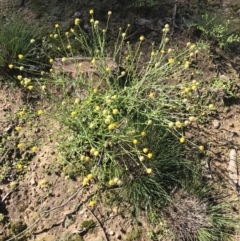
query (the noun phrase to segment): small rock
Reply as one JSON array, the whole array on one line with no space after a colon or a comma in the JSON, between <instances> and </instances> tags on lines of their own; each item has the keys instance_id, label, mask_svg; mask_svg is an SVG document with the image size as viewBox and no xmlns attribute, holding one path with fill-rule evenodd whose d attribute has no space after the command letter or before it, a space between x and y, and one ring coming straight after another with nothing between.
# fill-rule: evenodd
<instances>
[{"instance_id":1,"label":"small rock","mask_svg":"<svg viewBox=\"0 0 240 241\"><path fill-rule=\"evenodd\" d=\"M217 129L220 127L220 122L217 120L213 120L213 126L216 130Z\"/></svg>"},{"instance_id":2,"label":"small rock","mask_svg":"<svg viewBox=\"0 0 240 241\"><path fill-rule=\"evenodd\" d=\"M114 231L110 230L109 233L109 235L113 236L115 234Z\"/></svg>"},{"instance_id":3,"label":"small rock","mask_svg":"<svg viewBox=\"0 0 240 241\"><path fill-rule=\"evenodd\" d=\"M78 11L74 13L73 17L78 18L82 16L82 13L79 11Z\"/></svg>"}]
</instances>

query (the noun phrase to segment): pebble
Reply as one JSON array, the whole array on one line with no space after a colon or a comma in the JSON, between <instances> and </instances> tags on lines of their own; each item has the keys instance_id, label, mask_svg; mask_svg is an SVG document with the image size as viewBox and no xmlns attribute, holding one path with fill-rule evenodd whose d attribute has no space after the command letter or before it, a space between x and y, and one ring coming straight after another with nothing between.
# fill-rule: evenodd
<instances>
[{"instance_id":1,"label":"pebble","mask_svg":"<svg viewBox=\"0 0 240 241\"><path fill-rule=\"evenodd\" d=\"M217 129L220 127L220 122L217 120L213 120L213 126L216 130Z\"/></svg>"}]
</instances>

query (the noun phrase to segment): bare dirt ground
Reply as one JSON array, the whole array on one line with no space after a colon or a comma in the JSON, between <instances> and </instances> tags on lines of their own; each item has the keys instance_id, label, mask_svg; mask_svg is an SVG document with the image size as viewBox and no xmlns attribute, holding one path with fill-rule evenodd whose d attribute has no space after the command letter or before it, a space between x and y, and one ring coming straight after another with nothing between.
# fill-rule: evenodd
<instances>
[{"instance_id":1,"label":"bare dirt ground","mask_svg":"<svg viewBox=\"0 0 240 241\"><path fill-rule=\"evenodd\" d=\"M14 240L5 238L11 233L19 233L27 228L27 238L22 240L52 241L77 240L91 241L120 240L147 240L147 235L150 228L144 219L137 223L131 216L128 205L120 204L116 206L107 205L108 200L101 202L94 208L90 208L87 204L91 199L94 188L94 182L91 183L88 189L81 190L81 179L72 180L67 178L62 174L56 147L57 143L56 133L59 133L59 126L53 122L50 130L44 118L40 116L27 123L17 123L9 121L9 117L26 107L26 95L19 90L2 84L0 91L0 132L2 136L12 133L11 143L16 145L19 137L23 137L30 142L37 138L37 150L32 157L29 163L23 162L23 169L18 178L15 171L6 171L6 177L0 184L0 213L3 213L9 222L5 224L0 221L0 240ZM213 98L217 111L208 124L196 126L189 135L198 135L200 143L205 143L208 158L207 162L210 173L210 178L215 185L221 187L218 193L226 194L228 199L238 199L238 191L228 184L228 173L229 153L231 149L240 150L240 107L239 103L240 93L239 75L240 67L240 46L236 46L231 55L226 55L221 51L211 58L206 52L199 60L198 69L201 74L198 81L204 81L203 88L209 88L209 95L205 98ZM155 39L159 37L155 31L146 30L147 39ZM2 154L0 161L1 175L5 175L5 158ZM51 108L40 99L36 105L36 109L42 107ZM188 34L174 40L180 45L183 40L187 42ZM235 95L231 97L223 89L227 84ZM18 157L19 151L15 153L8 153L8 159ZM17 135L14 129L17 125L23 127ZM135 15L138 17L147 16L142 10ZM12 170L18 163L12 160ZM235 241L240 240L240 235L235 237ZM84 226L84 221L89 221L87 226ZM164 232L162 240L167 240ZM214 82L214 77L218 76L218 80ZM135 237L129 238L135 231ZM142 32L137 30L137 36ZM35 134L34 138L31 133Z\"/></svg>"}]
</instances>

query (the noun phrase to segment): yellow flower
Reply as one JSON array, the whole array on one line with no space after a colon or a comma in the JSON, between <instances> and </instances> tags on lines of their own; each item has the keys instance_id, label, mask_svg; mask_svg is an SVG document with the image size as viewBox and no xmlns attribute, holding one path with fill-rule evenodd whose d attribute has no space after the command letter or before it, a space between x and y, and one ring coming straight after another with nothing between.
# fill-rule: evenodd
<instances>
[{"instance_id":1,"label":"yellow flower","mask_svg":"<svg viewBox=\"0 0 240 241\"><path fill-rule=\"evenodd\" d=\"M139 159L142 163L143 162L145 158L143 157L145 156L139 156Z\"/></svg>"},{"instance_id":2,"label":"yellow flower","mask_svg":"<svg viewBox=\"0 0 240 241\"><path fill-rule=\"evenodd\" d=\"M125 38L126 37L126 33L122 33L122 37Z\"/></svg>"},{"instance_id":3,"label":"yellow flower","mask_svg":"<svg viewBox=\"0 0 240 241\"><path fill-rule=\"evenodd\" d=\"M17 168L18 170L22 170L23 167L22 164L18 163L20 164L17 164Z\"/></svg>"},{"instance_id":4,"label":"yellow flower","mask_svg":"<svg viewBox=\"0 0 240 241\"><path fill-rule=\"evenodd\" d=\"M110 73L109 72L111 71L110 67L106 67L106 72Z\"/></svg>"},{"instance_id":5,"label":"yellow flower","mask_svg":"<svg viewBox=\"0 0 240 241\"><path fill-rule=\"evenodd\" d=\"M16 126L15 129L16 131L20 131L21 129L21 127L20 126Z\"/></svg>"},{"instance_id":6,"label":"yellow flower","mask_svg":"<svg viewBox=\"0 0 240 241\"><path fill-rule=\"evenodd\" d=\"M98 90L97 88L94 88L93 91L95 94L99 91Z\"/></svg>"},{"instance_id":7,"label":"yellow flower","mask_svg":"<svg viewBox=\"0 0 240 241\"><path fill-rule=\"evenodd\" d=\"M149 95L150 98L154 98L155 94L154 92L151 92Z\"/></svg>"},{"instance_id":8,"label":"yellow flower","mask_svg":"<svg viewBox=\"0 0 240 241\"><path fill-rule=\"evenodd\" d=\"M18 80L22 80L22 75L18 75L17 78Z\"/></svg>"},{"instance_id":9,"label":"yellow flower","mask_svg":"<svg viewBox=\"0 0 240 241\"><path fill-rule=\"evenodd\" d=\"M176 121L176 123L175 124L177 128L182 128L182 123L180 121Z\"/></svg>"},{"instance_id":10,"label":"yellow flower","mask_svg":"<svg viewBox=\"0 0 240 241\"><path fill-rule=\"evenodd\" d=\"M23 116L24 112L24 110L20 111L18 113L19 116Z\"/></svg>"},{"instance_id":11,"label":"yellow flower","mask_svg":"<svg viewBox=\"0 0 240 241\"><path fill-rule=\"evenodd\" d=\"M203 151L205 149L203 145L200 145L199 148L200 151Z\"/></svg>"},{"instance_id":12,"label":"yellow flower","mask_svg":"<svg viewBox=\"0 0 240 241\"><path fill-rule=\"evenodd\" d=\"M149 152L149 149L147 148L143 148L143 153L145 153L145 154Z\"/></svg>"},{"instance_id":13,"label":"yellow flower","mask_svg":"<svg viewBox=\"0 0 240 241\"><path fill-rule=\"evenodd\" d=\"M45 179L43 179L39 181L39 185L41 186L45 186L47 184L47 180Z\"/></svg>"},{"instance_id":14,"label":"yellow flower","mask_svg":"<svg viewBox=\"0 0 240 241\"><path fill-rule=\"evenodd\" d=\"M13 64L9 64L8 66L11 70L13 68Z\"/></svg>"},{"instance_id":15,"label":"yellow flower","mask_svg":"<svg viewBox=\"0 0 240 241\"><path fill-rule=\"evenodd\" d=\"M152 173L152 169L151 168L147 168L146 171L149 175L150 174Z\"/></svg>"},{"instance_id":16,"label":"yellow flower","mask_svg":"<svg viewBox=\"0 0 240 241\"><path fill-rule=\"evenodd\" d=\"M86 186L87 185L89 181L88 178L84 178L82 184L84 186Z\"/></svg>"},{"instance_id":17,"label":"yellow flower","mask_svg":"<svg viewBox=\"0 0 240 241\"><path fill-rule=\"evenodd\" d=\"M52 68L50 69L49 70L50 73L54 71L53 70Z\"/></svg>"},{"instance_id":18,"label":"yellow flower","mask_svg":"<svg viewBox=\"0 0 240 241\"><path fill-rule=\"evenodd\" d=\"M118 109L113 109L112 113L115 115L117 115L119 113Z\"/></svg>"},{"instance_id":19,"label":"yellow flower","mask_svg":"<svg viewBox=\"0 0 240 241\"><path fill-rule=\"evenodd\" d=\"M74 111L72 113L71 111L71 116L74 117L75 117L77 113L78 112Z\"/></svg>"},{"instance_id":20,"label":"yellow flower","mask_svg":"<svg viewBox=\"0 0 240 241\"><path fill-rule=\"evenodd\" d=\"M114 180L110 179L112 180L109 180L108 184L111 186L115 184Z\"/></svg>"},{"instance_id":21,"label":"yellow flower","mask_svg":"<svg viewBox=\"0 0 240 241\"><path fill-rule=\"evenodd\" d=\"M33 88L32 84L31 86L30 84L27 88L30 90L34 89Z\"/></svg>"},{"instance_id":22,"label":"yellow flower","mask_svg":"<svg viewBox=\"0 0 240 241\"><path fill-rule=\"evenodd\" d=\"M36 41L33 39L31 39L30 42L32 44Z\"/></svg>"},{"instance_id":23,"label":"yellow flower","mask_svg":"<svg viewBox=\"0 0 240 241\"><path fill-rule=\"evenodd\" d=\"M68 36L69 34L68 30L66 33L65 31L65 35Z\"/></svg>"},{"instance_id":24,"label":"yellow flower","mask_svg":"<svg viewBox=\"0 0 240 241\"><path fill-rule=\"evenodd\" d=\"M37 147L35 146L34 146L31 148L32 152L36 152L37 151Z\"/></svg>"},{"instance_id":25,"label":"yellow flower","mask_svg":"<svg viewBox=\"0 0 240 241\"><path fill-rule=\"evenodd\" d=\"M115 127L115 125L114 124L110 124L108 127L109 130L113 130Z\"/></svg>"},{"instance_id":26,"label":"yellow flower","mask_svg":"<svg viewBox=\"0 0 240 241\"><path fill-rule=\"evenodd\" d=\"M95 156L99 156L99 152L98 151L94 151L93 155Z\"/></svg>"},{"instance_id":27,"label":"yellow flower","mask_svg":"<svg viewBox=\"0 0 240 241\"><path fill-rule=\"evenodd\" d=\"M67 49L71 49L71 45L69 43L67 46Z\"/></svg>"},{"instance_id":28,"label":"yellow flower","mask_svg":"<svg viewBox=\"0 0 240 241\"><path fill-rule=\"evenodd\" d=\"M193 89L195 91L197 88L196 84L195 86L194 84L192 87L192 91Z\"/></svg>"},{"instance_id":29,"label":"yellow flower","mask_svg":"<svg viewBox=\"0 0 240 241\"><path fill-rule=\"evenodd\" d=\"M38 110L37 114L40 115L44 114L42 113L44 112L40 109L41 110Z\"/></svg>"},{"instance_id":30,"label":"yellow flower","mask_svg":"<svg viewBox=\"0 0 240 241\"><path fill-rule=\"evenodd\" d=\"M189 87L186 87L184 90L185 93L189 93L190 89Z\"/></svg>"},{"instance_id":31,"label":"yellow flower","mask_svg":"<svg viewBox=\"0 0 240 241\"><path fill-rule=\"evenodd\" d=\"M58 37L58 34L54 34L53 37L56 38Z\"/></svg>"},{"instance_id":32,"label":"yellow flower","mask_svg":"<svg viewBox=\"0 0 240 241\"><path fill-rule=\"evenodd\" d=\"M151 56L154 56L155 54L155 52L153 50L151 53Z\"/></svg>"},{"instance_id":33,"label":"yellow flower","mask_svg":"<svg viewBox=\"0 0 240 241\"><path fill-rule=\"evenodd\" d=\"M193 50L196 46L197 45L193 44L192 45L191 44L189 48L191 49L189 50Z\"/></svg>"},{"instance_id":34,"label":"yellow flower","mask_svg":"<svg viewBox=\"0 0 240 241\"><path fill-rule=\"evenodd\" d=\"M55 28L59 28L59 24L55 24Z\"/></svg>"},{"instance_id":35,"label":"yellow flower","mask_svg":"<svg viewBox=\"0 0 240 241\"><path fill-rule=\"evenodd\" d=\"M95 12L94 11L93 9L90 9L89 12L91 15Z\"/></svg>"},{"instance_id":36,"label":"yellow flower","mask_svg":"<svg viewBox=\"0 0 240 241\"><path fill-rule=\"evenodd\" d=\"M134 139L133 142L134 145L138 144L138 140L136 139Z\"/></svg>"},{"instance_id":37,"label":"yellow flower","mask_svg":"<svg viewBox=\"0 0 240 241\"><path fill-rule=\"evenodd\" d=\"M74 29L72 28L71 27L70 32L74 33Z\"/></svg>"},{"instance_id":38,"label":"yellow flower","mask_svg":"<svg viewBox=\"0 0 240 241\"><path fill-rule=\"evenodd\" d=\"M14 188L16 186L16 182L10 182L9 184L10 188Z\"/></svg>"},{"instance_id":39,"label":"yellow flower","mask_svg":"<svg viewBox=\"0 0 240 241\"><path fill-rule=\"evenodd\" d=\"M51 58L49 60L50 63L53 63L54 60Z\"/></svg>"},{"instance_id":40,"label":"yellow flower","mask_svg":"<svg viewBox=\"0 0 240 241\"><path fill-rule=\"evenodd\" d=\"M22 59L24 56L21 54L19 54L18 57L20 59Z\"/></svg>"},{"instance_id":41,"label":"yellow flower","mask_svg":"<svg viewBox=\"0 0 240 241\"><path fill-rule=\"evenodd\" d=\"M154 156L153 155L152 153L148 153L147 157L150 159Z\"/></svg>"},{"instance_id":42,"label":"yellow flower","mask_svg":"<svg viewBox=\"0 0 240 241\"><path fill-rule=\"evenodd\" d=\"M63 63L66 61L66 57L64 57L61 59Z\"/></svg>"},{"instance_id":43,"label":"yellow flower","mask_svg":"<svg viewBox=\"0 0 240 241\"><path fill-rule=\"evenodd\" d=\"M190 122L192 122L196 121L196 117L192 116L190 116L189 119Z\"/></svg>"},{"instance_id":44,"label":"yellow flower","mask_svg":"<svg viewBox=\"0 0 240 241\"><path fill-rule=\"evenodd\" d=\"M45 90L46 86L44 85L41 87L43 91Z\"/></svg>"},{"instance_id":45,"label":"yellow flower","mask_svg":"<svg viewBox=\"0 0 240 241\"><path fill-rule=\"evenodd\" d=\"M185 142L185 138L183 137L181 137L179 141L181 142L179 143L184 143Z\"/></svg>"},{"instance_id":46,"label":"yellow flower","mask_svg":"<svg viewBox=\"0 0 240 241\"><path fill-rule=\"evenodd\" d=\"M147 123L147 125L151 125L152 124L152 120L148 120Z\"/></svg>"},{"instance_id":47,"label":"yellow flower","mask_svg":"<svg viewBox=\"0 0 240 241\"><path fill-rule=\"evenodd\" d=\"M108 11L108 14L109 16L112 15L112 11Z\"/></svg>"},{"instance_id":48,"label":"yellow flower","mask_svg":"<svg viewBox=\"0 0 240 241\"><path fill-rule=\"evenodd\" d=\"M94 207L96 205L96 201L94 200L93 200L89 202L89 206L92 207Z\"/></svg>"},{"instance_id":49,"label":"yellow flower","mask_svg":"<svg viewBox=\"0 0 240 241\"><path fill-rule=\"evenodd\" d=\"M102 108L100 106L96 106L95 109L97 111L98 111Z\"/></svg>"},{"instance_id":50,"label":"yellow flower","mask_svg":"<svg viewBox=\"0 0 240 241\"><path fill-rule=\"evenodd\" d=\"M19 69L21 71L25 68L22 66L20 66Z\"/></svg>"},{"instance_id":51,"label":"yellow flower","mask_svg":"<svg viewBox=\"0 0 240 241\"><path fill-rule=\"evenodd\" d=\"M144 137L148 134L144 131L142 133L141 131L141 136Z\"/></svg>"},{"instance_id":52,"label":"yellow flower","mask_svg":"<svg viewBox=\"0 0 240 241\"><path fill-rule=\"evenodd\" d=\"M170 64L174 63L174 59L172 58L171 57L168 61L169 65Z\"/></svg>"},{"instance_id":53,"label":"yellow flower","mask_svg":"<svg viewBox=\"0 0 240 241\"><path fill-rule=\"evenodd\" d=\"M93 64L97 63L96 62L96 59L94 57L91 62Z\"/></svg>"},{"instance_id":54,"label":"yellow flower","mask_svg":"<svg viewBox=\"0 0 240 241\"><path fill-rule=\"evenodd\" d=\"M80 99L79 98L75 98L74 104L78 104L80 101Z\"/></svg>"},{"instance_id":55,"label":"yellow flower","mask_svg":"<svg viewBox=\"0 0 240 241\"><path fill-rule=\"evenodd\" d=\"M174 124L173 122L170 122L168 125L169 128L173 128Z\"/></svg>"},{"instance_id":56,"label":"yellow flower","mask_svg":"<svg viewBox=\"0 0 240 241\"><path fill-rule=\"evenodd\" d=\"M102 32L105 33L106 33L106 29L102 29Z\"/></svg>"},{"instance_id":57,"label":"yellow flower","mask_svg":"<svg viewBox=\"0 0 240 241\"><path fill-rule=\"evenodd\" d=\"M80 19L78 18L77 17L74 21L75 26L76 25L79 25Z\"/></svg>"},{"instance_id":58,"label":"yellow flower","mask_svg":"<svg viewBox=\"0 0 240 241\"><path fill-rule=\"evenodd\" d=\"M93 179L93 175L91 173L87 175L88 180L89 180Z\"/></svg>"},{"instance_id":59,"label":"yellow flower","mask_svg":"<svg viewBox=\"0 0 240 241\"><path fill-rule=\"evenodd\" d=\"M23 148L23 144L21 143L20 142L17 146L18 149L22 149Z\"/></svg>"},{"instance_id":60,"label":"yellow flower","mask_svg":"<svg viewBox=\"0 0 240 241\"><path fill-rule=\"evenodd\" d=\"M214 109L214 105L213 104L209 104L209 108L210 110Z\"/></svg>"},{"instance_id":61,"label":"yellow flower","mask_svg":"<svg viewBox=\"0 0 240 241\"><path fill-rule=\"evenodd\" d=\"M140 41L144 41L145 37L142 35L141 37L140 35L140 39L139 37Z\"/></svg>"}]
</instances>

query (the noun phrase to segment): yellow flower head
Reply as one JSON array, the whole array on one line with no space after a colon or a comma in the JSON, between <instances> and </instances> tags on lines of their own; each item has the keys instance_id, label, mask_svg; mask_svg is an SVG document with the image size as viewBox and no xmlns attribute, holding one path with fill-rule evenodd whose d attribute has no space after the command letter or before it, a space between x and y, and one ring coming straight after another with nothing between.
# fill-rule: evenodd
<instances>
[{"instance_id":1,"label":"yellow flower head","mask_svg":"<svg viewBox=\"0 0 240 241\"><path fill-rule=\"evenodd\" d=\"M109 72L111 71L110 67L106 67L106 72L110 73Z\"/></svg>"},{"instance_id":2,"label":"yellow flower head","mask_svg":"<svg viewBox=\"0 0 240 241\"><path fill-rule=\"evenodd\" d=\"M96 205L96 201L94 200L93 200L89 202L89 206L92 207L94 207Z\"/></svg>"},{"instance_id":3,"label":"yellow flower head","mask_svg":"<svg viewBox=\"0 0 240 241\"><path fill-rule=\"evenodd\" d=\"M174 63L174 59L172 58L171 57L168 61L169 65L170 64Z\"/></svg>"},{"instance_id":4,"label":"yellow flower head","mask_svg":"<svg viewBox=\"0 0 240 241\"><path fill-rule=\"evenodd\" d=\"M79 104L80 100L79 98L75 98L74 104Z\"/></svg>"},{"instance_id":5,"label":"yellow flower head","mask_svg":"<svg viewBox=\"0 0 240 241\"><path fill-rule=\"evenodd\" d=\"M71 49L71 45L69 43L67 46L67 49Z\"/></svg>"},{"instance_id":6,"label":"yellow flower head","mask_svg":"<svg viewBox=\"0 0 240 241\"><path fill-rule=\"evenodd\" d=\"M71 111L71 116L74 117L75 117L77 113L75 112L77 111L73 111L72 113Z\"/></svg>"},{"instance_id":7,"label":"yellow flower head","mask_svg":"<svg viewBox=\"0 0 240 241\"><path fill-rule=\"evenodd\" d=\"M108 16L112 15L112 11L108 11Z\"/></svg>"},{"instance_id":8,"label":"yellow flower head","mask_svg":"<svg viewBox=\"0 0 240 241\"><path fill-rule=\"evenodd\" d=\"M143 153L145 153L145 154L149 152L149 149L147 148L143 148Z\"/></svg>"},{"instance_id":9,"label":"yellow flower head","mask_svg":"<svg viewBox=\"0 0 240 241\"><path fill-rule=\"evenodd\" d=\"M23 144L21 143L20 142L17 146L18 149L22 149L23 148Z\"/></svg>"},{"instance_id":10,"label":"yellow flower head","mask_svg":"<svg viewBox=\"0 0 240 241\"><path fill-rule=\"evenodd\" d=\"M44 114L42 113L44 112L40 109L41 110L38 110L37 114L40 115Z\"/></svg>"},{"instance_id":11,"label":"yellow flower head","mask_svg":"<svg viewBox=\"0 0 240 241\"><path fill-rule=\"evenodd\" d=\"M143 36L144 35L140 36L139 40L142 41L144 41L145 37Z\"/></svg>"},{"instance_id":12,"label":"yellow flower head","mask_svg":"<svg viewBox=\"0 0 240 241\"><path fill-rule=\"evenodd\" d=\"M59 28L59 24L55 24L55 28Z\"/></svg>"},{"instance_id":13,"label":"yellow flower head","mask_svg":"<svg viewBox=\"0 0 240 241\"><path fill-rule=\"evenodd\" d=\"M30 42L32 44L36 41L33 39L31 39Z\"/></svg>"},{"instance_id":14,"label":"yellow flower head","mask_svg":"<svg viewBox=\"0 0 240 241\"><path fill-rule=\"evenodd\" d=\"M181 142L179 143L184 143L185 142L185 138L183 137L181 137L179 141Z\"/></svg>"},{"instance_id":15,"label":"yellow flower head","mask_svg":"<svg viewBox=\"0 0 240 241\"><path fill-rule=\"evenodd\" d=\"M152 169L151 168L147 168L146 171L149 175L150 174L152 173Z\"/></svg>"},{"instance_id":16,"label":"yellow flower head","mask_svg":"<svg viewBox=\"0 0 240 241\"><path fill-rule=\"evenodd\" d=\"M20 126L16 126L15 129L16 131L20 131L21 129L21 127Z\"/></svg>"},{"instance_id":17,"label":"yellow flower head","mask_svg":"<svg viewBox=\"0 0 240 241\"><path fill-rule=\"evenodd\" d=\"M79 17L78 19L77 17L74 21L75 26L76 25L79 25L80 21Z\"/></svg>"},{"instance_id":18,"label":"yellow flower head","mask_svg":"<svg viewBox=\"0 0 240 241\"><path fill-rule=\"evenodd\" d=\"M203 151L205 149L203 145L200 145L199 148L200 151Z\"/></svg>"},{"instance_id":19,"label":"yellow flower head","mask_svg":"<svg viewBox=\"0 0 240 241\"><path fill-rule=\"evenodd\" d=\"M19 54L18 57L20 59L22 59L24 56L21 54Z\"/></svg>"},{"instance_id":20,"label":"yellow flower head","mask_svg":"<svg viewBox=\"0 0 240 241\"><path fill-rule=\"evenodd\" d=\"M13 68L13 64L9 64L8 66L11 70Z\"/></svg>"},{"instance_id":21,"label":"yellow flower head","mask_svg":"<svg viewBox=\"0 0 240 241\"><path fill-rule=\"evenodd\" d=\"M94 10L92 9L90 9L89 12L91 15L94 14Z\"/></svg>"},{"instance_id":22,"label":"yellow flower head","mask_svg":"<svg viewBox=\"0 0 240 241\"><path fill-rule=\"evenodd\" d=\"M37 151L37 147L35 146L34 146L31 148L32 152L36 152Z\"/></svg>"},{"instance_id":23,"label":"yellow flower head","mask_svg":"<svg viewBox=\"0 0 240 241\"><path fill-rule=\"evenodd\" d=\"M30 84L27 88L30 90L34 89L33 88L32 84L31 86Z\"/></svg>"},{"instance_id":24,"label":"yellow flower head","mask_svg":"<svg viewBox=\"0 0 240 241\"><path fill-rule=\"evenodd\" d=\"M50 63L53 63L54 60L51 58L49 60Z\"/></svg>"},{"instance_id":25,"label":"yellow flower head","mask_svg":"<svg viewBox=\"0 0 240 241\"><path fill-rule=\"evenodd\" d=\"M118 109L113 109L112 113L115 115L117 115L119 113Z\"/></svg>"},{"instance_id":26,"label":"yellow flower head","mask_svg":"<svg viewBox=\"0 0 240 241\"><path fill-rule=\"evenodd\" d=\"M61 59L63 63L66 61L66 57L64 57Z\"/></svg>"},{"instance_id":27,"label":"yellow flower head","mask_svg":"<svg viewBox=\"0 0 240 241\"><path fill-rule=\"evenodd\" d=\"M115 184L114 180L110 179L112 180L109 180L108 184L111 186Z\"/></svg>"},{"instance_id":28,"label":"yellow flower head","mask_svg":"<svg viewBox=\"0 0 240 241\"><path fill-rule=\"evenodd\" d=\"M150 159L154 156L153 155L152 153L148 153L147 157Z\"/></svg>"},{"instance_id":29,"label":"yellow flower head","mask_svg":"<svg viewBox=\"0 0 240 241\"><path fill-rule=\"evenodd\" d=\"M144 137L148 134L144 131L142 133L141 131L141 136Z\"/></svg>"},{"instance_id":30,"label":"yellow flower head","mask_svg":"<svg viewBox=\"0 0 240 241\"><path fill-rule=\"evenodd\" d=\"M91 173L87 175L88 180L89 180L93 179L93 175Z\"/></svg>"},{"instance_id":31,"label":"yellow flower head","mask_svg":"<svg viewBox=\"0 0 240 241\"><path fill-rule=\"evenodd\" d=\"M17 78L18 80L22 80L22 75L18 75Z\"/></svg>"},{"instance_id":32,"label":"yellow flower head","mask_svg":"<svg viewBox=\"0 0 240 241\"><path fill-rule=\"evenodd\" d=\"M17 168L18 170L22 170L23 167L22 164L18 163L20 164L17 164Z\"/></svg>"},{"instance_id":33,"label":"yellow flower head","mask_svg":"<svg viewBox=\"0 0 240 241\"><path fill-rule=\"evenodd\" d=\"M138 140L136 139L134 139L133 142L134 145L138 144Z\"/></svg>"}]
</instances>

